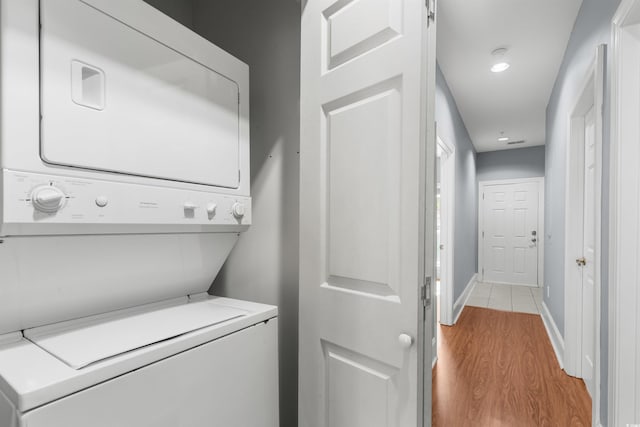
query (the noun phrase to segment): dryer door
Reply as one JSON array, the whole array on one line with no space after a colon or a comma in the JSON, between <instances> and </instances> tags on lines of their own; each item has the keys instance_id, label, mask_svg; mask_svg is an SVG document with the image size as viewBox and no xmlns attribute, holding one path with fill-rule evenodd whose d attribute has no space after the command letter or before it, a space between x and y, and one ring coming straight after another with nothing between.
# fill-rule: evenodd
<instances>
[{"instance_id":1,"label":"dryer door","mask_svg":"<svg viewBox=\"0 0 640 427\"><path fill-rule=\"evenodd\" d=\"M216 66L199 62L171 48L166 41L151 37L121 17L115 18L96 7L79 0L41 1L41 158L51 164L229 188L239 187L239 86L235 80L216 71ZM167 17L165 22L171 34L179 33L180 37L199 37L181 28L176 32L177 24ZM154 8L136 5L135 13L160 14Z\"/></svg>"}]
</instances>

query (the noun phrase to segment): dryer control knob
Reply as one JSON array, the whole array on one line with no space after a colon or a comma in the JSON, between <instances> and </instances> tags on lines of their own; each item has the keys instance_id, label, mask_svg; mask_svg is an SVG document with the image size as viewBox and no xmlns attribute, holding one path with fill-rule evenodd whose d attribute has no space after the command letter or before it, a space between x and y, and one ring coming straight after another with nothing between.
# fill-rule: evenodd
<instances>
[{"instance_id":1,"label":"dryer control knob","mask_svg":"<svg viewBox=\"0 0 640 427\"><path fill-rule=\"evenodd\" d=\"M242 218L245 214L245 208L243 204L238 202L237 202L233 204L232 209L232 213L234 217L238 219Z\"/></svg>"},{"instance_id":2,"label":"dryer control knob","mask_svg":"<svg viewBox=\"0 0 640 427\"><path fill-rule=\"evenodd\" d=\"M59 189L53 186L40 186L33 190L31 197L32 204L36 210L46 213L54 213L64 206L65 198L65 194Z\"/></svg>"},{"instance_id":3,"label":"dryer control knob","mask_svg":"<svg viewBox=\"0 0 640 427\"><path fill-rule=\"evenodd\" d=\"M206 207L207 213L211 216L215 215L217 207L216 203L208 203Z\"/></svg>"}]
</instances>

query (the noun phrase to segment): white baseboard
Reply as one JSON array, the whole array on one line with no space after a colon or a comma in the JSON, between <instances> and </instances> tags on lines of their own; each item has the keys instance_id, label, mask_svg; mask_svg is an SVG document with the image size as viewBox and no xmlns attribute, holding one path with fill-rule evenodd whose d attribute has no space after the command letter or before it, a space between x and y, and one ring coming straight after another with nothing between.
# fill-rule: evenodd
<instances>
[{"instance_id":1,"label":"white baseboard","mask_svg":"<svg viewBox=\"0 0 640 427\"><path fill-rule=\"evenodd\" d=\"M563 370L564 348L564 341L562 336L550 313L550 312L543 300L542 307L542 311L541 315L545 328L550 339L551 343L559 364Z\"/></svg>"},{"instance_id":2,"label":"white baseboard","mask_svg":"<svg viewBox=\"0 0 640 427\"><path fill-rule=\"evenodd\" d=\"M469 298L477 280L477 273L472 276L465 289L458 299L456 301L453 308L454 319L453 324L457 323L459 317L468 299Z\"/></svg>"}]
</instances>

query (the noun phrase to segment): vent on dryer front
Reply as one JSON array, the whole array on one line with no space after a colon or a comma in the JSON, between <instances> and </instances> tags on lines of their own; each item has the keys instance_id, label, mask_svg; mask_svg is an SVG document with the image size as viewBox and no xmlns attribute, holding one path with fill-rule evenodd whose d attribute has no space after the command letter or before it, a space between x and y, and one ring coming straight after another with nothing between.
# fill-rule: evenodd
<instances>
[{"instance_id":1,"label":"vent on dryer front","mask_svg":"<svg viewBox=\"0 0 640 427\"><path fill-rule=\"evenodd\" d=\"M507 145L510 145L521 144L525 143L525 140L520 140L516 141L511 141L507 142Z\"/></svg>"}]
</instances>

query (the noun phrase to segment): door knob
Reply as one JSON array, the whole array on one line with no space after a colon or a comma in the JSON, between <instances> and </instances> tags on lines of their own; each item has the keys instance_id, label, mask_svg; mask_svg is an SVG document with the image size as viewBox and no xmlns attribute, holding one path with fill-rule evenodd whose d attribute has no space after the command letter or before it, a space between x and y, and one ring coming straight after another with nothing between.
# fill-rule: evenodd
<instances>
[{"instance_id":1,"label":"door knob","mask_svg":"<svg viewBox=\"0 0 640 427\"><path fill-rule=\"evenodd\" d=\"M413 343L413 339L410 335L406 334L400 334L398 338L400 345L403 349L407 349L411 347Z\"/></svg>"},{"instance_id":2,"label":"door knob","mask_svg":"<svg viewBox=\"0 0 640 427\"><path fill-rule=\"evenodd\" d=\"M537 240L536 238L532 238L531 240L534 244L535 242L536 244Z\"/></svg>"},{"instance_id":3,"label":"door knob","mask_svg":"<svg viewBox=\"0 0 640 427\"><path fill-rule=\"evenodd\" d=\"M586 264L586 259L583 257L581 258L576 259L576 262L578 266L585 266Z\"/></svg>"}]
</instances>

